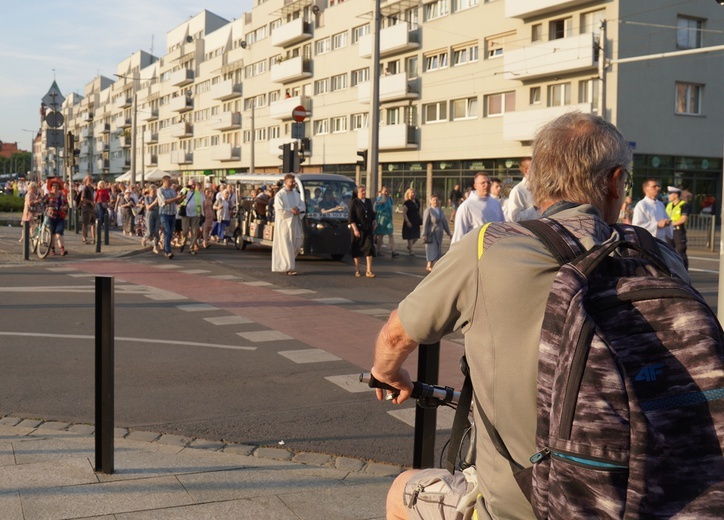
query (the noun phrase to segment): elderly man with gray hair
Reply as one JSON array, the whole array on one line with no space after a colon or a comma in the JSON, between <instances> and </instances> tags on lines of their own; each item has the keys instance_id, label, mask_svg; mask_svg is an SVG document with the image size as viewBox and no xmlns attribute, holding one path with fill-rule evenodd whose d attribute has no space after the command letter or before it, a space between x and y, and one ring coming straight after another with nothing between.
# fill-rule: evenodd
<instances>
[{"instance_id":1,"label":"elderly man with gray hair","mask_svg":"<svg viewBox=\"0 0 724 520\"><path fill-rule=\"evenodd\" d=\"M413 385L403 363L420 343L431 344L457 329L464 331L466 356L470 369L476 429L474 466L452 475L443 469L409 470L397 477L387 497L387 519L467 519L475 512L478 518L535 518L533 509L516 482L508 460L499 453L483 425L483 417L489 418L514 460L526 462L541 448L536 446L537 388L539 341L546 304L559 263L543 242L518 223L489 224L464 236L436 265L434 270L391 314L376 341L372 376L400 392L390 400L399 405L409 398ZM594 115L572 112L553 120L540 130L533 144L529 186L536 206L540 209L543 218L552 217L574 235L586 249L620 239L612 224L616 223L622 201L630 184L631 148L613 125ZM660 251L671 271L688 281L688 276L679 256L664 246ZM377 390L378 399L384 399L385 390Z\"/></svg>"}]
</instances>

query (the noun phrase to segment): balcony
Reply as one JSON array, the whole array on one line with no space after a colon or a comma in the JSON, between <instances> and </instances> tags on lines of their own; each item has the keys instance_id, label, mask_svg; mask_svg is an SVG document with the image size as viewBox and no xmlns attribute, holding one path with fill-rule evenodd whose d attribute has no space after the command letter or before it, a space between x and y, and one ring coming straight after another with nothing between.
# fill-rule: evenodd
<instances>
[{"instance_id":1,"label":"balcony","mask_svg":"<svg viewBox=\"0 0 724 520\"><path fill-rule=\"evenodd\" d=\"M310 23L305 21L300 17L285 24L275 28L271 35L271 45L278 47L287 47L311 39L313 35L312 31L312 27Z\"/></svg>"},{"instance_id":2,"label":"balcony","mask_svg":"<svg viewBox=\"0 0 724 520\"><path fill-rule=\"evenodd\" d=\"M385 28L380 31L380 57L382 58L413 50L420 48L420 28L410 29L406 23L399 23L399 24ZM360 38L358 48L359 56L363 58L371 58L372 56L374 39L371 33Z\"/></svg>"},{"instance_id":3,"label":"balcony","mask_svg":"<svg viewBox=\"0 0 724 520\"><path fill-rule=\"evenodd\" d=\"M184 96L178 96L177 98L172 98L169 104L170 111L178 112L180 113L189 111L193 109L193 101L191 98Z\"/></svg>"},{"instance_id":4,"label":"balcony","mask_svg":"<svg viewBox=\"0 0 724 520\"><path fill-rule=\"evenodd\" d=\"M311 60L302 58L300 55L296 57L288 59L276 64L272 65L270 73L270 81L284 84L312 77L311 66Z\"/></svg>"},{"instance_id":5,"label":"balcony","mask_svg":"<svg viewBox=\"0 0 724 520\"><path fill-rule=\"evenodd\" d=\"M158 134L157 132L149 131L145 131L143 134L144 144L153 144L158 142Z\"/></svg>"},{"instance_id":6,"label":"balcony","mask_svg":"<svg viewBox=\"0 0 724 520\"><path fill-rule=\"evenodd\" d=\"M101 153L108 152L109 150L109 146L108 144L101 141L96 141L95 145L95 149L96 153Z\"/></svg>"},{"instance_id":7,"label":"balcony","mask_svg":"<svg viewBox=\"0 0 724 520\"><path fill-rule=\"evenodd\" d=\"M189 69L179 69L171 74L168 80L172 86L181 87L193 83L195 75L193 70Z\"/></svg>"},{"instance_id":8,"label":"balcony","mask_svg":"<svg viewBox=\"0 0 724 520\"><path fill-rule=\"evenodd\" d=\"M589 103L578 104L511 112L503 114L503 139L506 141L531 141L539 128L550 121L568 112L574 111L578 111L589 114L593 112L593 106Z\"/></svg>"},{"instance_id":9,"label":"balcony","mask_svg":"<svg viewBox=\"0 0 724 520\"><path fill-rule=\"evenodd\" d=\"M406 71L401 73L388 76L381 76L379 79L379 94L381 103L399 101L407 99L419 99L420 95L419 90L419 79L408 80ZM358 101L365 104L370 103L371 97L371 82L358 83Z\"/></svg>"},{"instance_id":10,"label":"balcony","mask_svg":"<svg viewBox=\"0 0 724 520\"><path fill-rule=\"evenodd\" d=\"M108 170L109 168L109 160L107 159L100 159L96 160L95 166L97 170Z\"/></svg>"},{"instance_id":11,"label":"balcony","mask_svg":"<svg viewBox=\"0 0 724 520\"><path fill-rule=\"evenodd\" d=\"M240 128L241 124L241 112L224 112L217 115L214 121L212 121L211 126L213 130L222 131L234 130Z\"/></svg>"},{"instance_id":12,"label":"balcony","mask_svg":"<svg viewBox=\"0 0 724 520\"><path fill-rule=\"evenodd\" d=\"M116 100L115 107L118 109L123 109L131 107L133 103L133 99L132 96L128 97L124 95L123 95Z\"/></svg>"},{"instance_id":13,"label":"balcony","mask_svg":"<svg viewBox=\"0 0 724 520\"><path fill-rule=\"evenodd\" d=\"M270 104L269 112L269 116L274 119L283 120L292 120L292 111L298 106L302 106L309 112L311 112L311 98L307 96L293 96Z\"/></svg>"},{"instance_id":14,"label":"balcony","mask_svg":"<svg viewBox=\"0 0 724 520\"><path fill-rule=\"evenodd\" d=\"M89 143L87 142L83 142L80 146L80 155L84 156L87 155L88 155L90 147Z\"/></svg>"},{"instance_id":15,"label":"balcony","mask_svg":"<svg viewBox=\"0 0 724 520\"><path fill-rule=\"evenodd\" d=\"M144 154L144 164L147 166L156 166L158 163L157 155L155 154L148 153Z\"/></svg>"},{"instance_id":16,"label":"balcony","mask_svg":"<svg viewBox=\"0 0 724 520\"><path fill-rule=\"evenodd\" d=\"M122 149L123 148L130 148L132 144L132 140L130 135L122 135L120 136L119 137L119 143Z\"/></svg>"},{"instance_id":17,"label":"balcony","mask_svg":"<svg viewBox=\"0 0 724 520\"><path fill-rule=\"evenodd\" d=\"M242 93L242 83L234 83L233 80L226 80L211 87L211 95L214 100L218 100L225 101L236 98L241 97Z\"/></svg>"},{"instance_id":18,"label":"balcony","mask_svg":"<svg viewBox=\"0 0 724 520\"><path fill-rule=\"evenodd\" d=\"M417 129L413 126L405 124L398 124L394 125L379 126L379 151L390 150L418 149L419 145L417 135ZM358 130L357 149L362 150L369 148L369 129Z\"/></svg>"},{"instance_id":19,"label":"balcony","mask_svg":"<svg viewBox=\"0 0 724 520\"><path fill-rule=\"evenodd\" d=\"M582 71L597 67L597 37L592 33L586 33L571 37L558 39L517 49L505 50L503 67L506 79L512 79L523 80Z\"/></svg>"},{"instance_id":20,"label":"balcony","mask_svg":"<svg viewBox=\"0 0 724 520\"><path fill-rule=\"evenodd\" d=\"M240 160L241 156L241 149L238 147L234 147L229 143L224 143L217 145L210 147L210 159L218 161L227 161Z\"/></svg>"},{"instance_id":21,"label":"balcony","mask_svg":"<svg viewBox=\"0 0 724 520\"><path fill-rule=\"evenodd\" d=\"M85 140L90 138L91 136L92 138L92 133L90 128L84 128L81 132L81 140Z\"/></svg>"},{"instance_id":22,"label":"balcony","mask_svg":"<svg viewBox=\"0 0 724 520\"><path fill-rule=\"evenodd\" d=\"M95 135L102 135L100 134L110 133L110 124L108 123L100 123L96 125L95 130Z\"/></svg>"},{"instance_id":23,"label":"balcony","mask_svg":"<svg viewBox=\"0 0 724 520\"><path fill-rule=\"evenodd\" d=\"M189 152L185 150L175 150L170 152L170 162L173 164L181 165L193 163L193 153Z\"/></svg>"},{"instance_id":24,"label":"balcony","mask_svg":"<svg viewBox=\"0 0 724 520\"><path fill-rule=\"evenodd\" d=\"M117 130L121 130L132 127L132 118L118 117L115 121L114 125L114 129Z\"/></svg>"},{"instance_id":25,"label":"balcony","mask_svg":"<svg viewBox=\"0 0 724 520\"><path fill-rule=\"evenodd\" d=\"M82 118L82 121L88 123L93 121L93 117L94 117L93 113L92 113L88 112L90 113L85 113Z\"/></svg>"},{"instance_id":26,"label":"balcony","mask_svg":"<svg viewBox=\"0 0 724 520\"><path fill-rule=\"evenodd\" d=\"M536 0L534 3L529 0L505 0L505 18L518 18L522 19L547 14L552 12L570 8L585 3L589 3L589 0Z\"/></svg>"},{"instance_id":27,"label":"balcony","mask_svg":"<svg viewBox=\"0 0 724 520\"><path fill-rule=\"evenodd\" d=\"M147 108L142 110L139 110L138 115L140 121L145 122L157 120L159 115L159 111L158 108Z\"/></svg>"},{"instance_id":28,"label":"balcony","mask_svg":"<svg viewBox=\"0 0 724 520\"><path fill-rule=\"evenodd\" d=\"M170 126L169 129L169 133L170 137L178 138L182 138L191 137L193 134L193 129L191 124L187 122L181 122Z\"/></svg>"}]
</instances>

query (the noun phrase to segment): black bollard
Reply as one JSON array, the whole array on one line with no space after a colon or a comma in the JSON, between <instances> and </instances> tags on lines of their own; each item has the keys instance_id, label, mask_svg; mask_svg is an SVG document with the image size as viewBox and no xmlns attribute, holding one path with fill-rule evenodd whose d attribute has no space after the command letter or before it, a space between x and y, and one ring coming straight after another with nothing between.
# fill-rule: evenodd
<instances>
[{"instance_id":1,"label":"black bollard","mask_svg":"<svg viewBox=\"0 0 724 520\"><path fill-rule=\"evenodd\" d=\"M106 212L104 216L104 245L108 246L109 244L110 219L110 215ZM100 239L100 235L99 234L98 239Z\"/></svg>"},{"instance_id":2,"label":"black bollard","mask_svg":"<svg viewBox=\"0 0 724 520\"><path fill-rule=\"evenodd\" d=\"M24 238L23 242L24 260L28 261L30 257L30 240L31 242L30 233L30 222L26 220L23 223L23 234Z\"/></svg>"},{"instance_id":3,"label":"black bollard","mask_svg":"<svg viewBox=\"0 0 724 520\"><path fill-rule=\"evenodd\" d=\"M416 405L413 457L413 468L417 469L434 467L437 408L423 408ZM417 380L434 385L438 384L440 349L440 342L428 345L420 344L418 352Z\"/></svg>"},{"instance_id":4,"label":"black bollard","mask_svg":"<svg viewBox=\"0 0 724 520\"><path fill-rule=\"evenodd\" d=\"M101 226L100 219L96 219L95 221L96 239L96 248L95 252L97 253L101 253L101 242L100 238L101 234Z\"/></svg>"},{"instance_id":5,"label":"black bollard","mask_svg":"<svg viewBox=\"0 0 724 520\"><path fill-rule=\"evenodd\" d=\"M96 460L95 471L107 474L112 474L114 470L114 278L107 276L96 276L95 305L96 334L95 339L95 454Z\"/></svg>"},{"instance_id":6,"label":"black bollard","mask_svg":"<svg viewBox=\"0 0 724 520\"><path fill-rule=\"evenodd\" d=\"M71 210L73 213L74 218L73 218L75 229L75 234L79 234L82 226L80 221L81 217L80 212L77 208Z\"/></svg>"}]
</instances>

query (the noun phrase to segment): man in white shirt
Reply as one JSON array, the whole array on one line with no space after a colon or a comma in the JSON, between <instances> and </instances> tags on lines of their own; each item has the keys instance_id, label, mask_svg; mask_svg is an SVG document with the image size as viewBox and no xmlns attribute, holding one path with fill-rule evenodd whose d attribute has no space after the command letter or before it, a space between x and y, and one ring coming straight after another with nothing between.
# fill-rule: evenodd
<instances>
[{"instance_id":1,"label":"man in white shirt","mask_svg":"<svg viewBox=\"0 0 724 520\"><path fill-rule=\"evenodd\" d=\"M474 189L459 207L455 215L454 232L451 240L451 244L456 242L461 239L464 235L472 230L489 222L504 222L504 217L500 202L490 196L490 182L489 177L484 173L480 172L475 175L474 182Z\"/></svg>"},{"instance_id":2,"label":"man in white shirt","mask_svg":"<svg viewBox=\"0 0 724 520\"><path fill-rule=\"evenodd\" d=\"M644 198L635 205L633 216L631 224L645 228L648 231L656 238L665 241L668 239L673 239L673 231L671 227L671 221L662 202L657 199L660 189L660 185L657 180L650 178L645 180L643 184Z\"/></svg>"},{"instance_id":3,"label":"man in white shirt","mask_svg":"<svg viewBox=\"0 0 724 520\"><path fill-rule=\"evenodd\" d=\"M284 187L274 196L274 211L275 215L274 228L274 236L272 248L272 272L284 272L288 275L296 275L295 264L295 258L303 244L303 232L301 218L306 209L298 192L294 190L295 178L293 174L287 174L284 178Z\"/></svg>"},{"instance_id":4,"label":"man in white shirt","mask_svg":"<svg viewBox=\"0 0 724 520\"><path fill-rule=\"evenodd\" d=\"M520 170L523 175L523 180L511 189L505 208L505 221L516 222L538 218L538 211L535 207L533 198L528 187L528 183L527 178L530 167L531 157L525 157L519 161Z\"/></svg>"},{"instance_id":5,"label":"man in white shirt","mask_svg":"<svg viewBox=\"0 0 724 520\"><path fill-rule=\"evenodd\" d=\"M189 247L189 253L195 255L198 250L197 242L200 229L200 217L203 211L203 205L205 198L204 194L198 190L194 179L190 179L186 188L181 191L183 198L179 206L185 207L185 214L181 215L182 229L182 241L180 251L183 252L187 244L189 233L191 236L191 243Z\"/></svg>"}]
</instances>

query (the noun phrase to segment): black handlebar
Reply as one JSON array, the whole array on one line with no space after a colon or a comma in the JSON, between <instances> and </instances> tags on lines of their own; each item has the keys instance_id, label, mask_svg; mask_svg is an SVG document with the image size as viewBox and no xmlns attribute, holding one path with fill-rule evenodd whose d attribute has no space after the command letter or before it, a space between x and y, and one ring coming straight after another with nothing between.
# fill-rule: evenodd
<instances>
[{"instance_id":1,"label":"black handlebar","mask_svg":"<svg viewBox=\"0 0 724 520\"><path fill-rule=\"evenodd\" d=\"M452 388L426 384L418 381L414 381L411 396L416 399L433 399L441 403L449 403L454 404L458 402L461 393L456 391ZM370 388L378 388L392 391L394 395L399 393L397 389L375 379L371 373L361 373L359 377L359 382L367 383Z\"/></svg>"}]
</instances>

